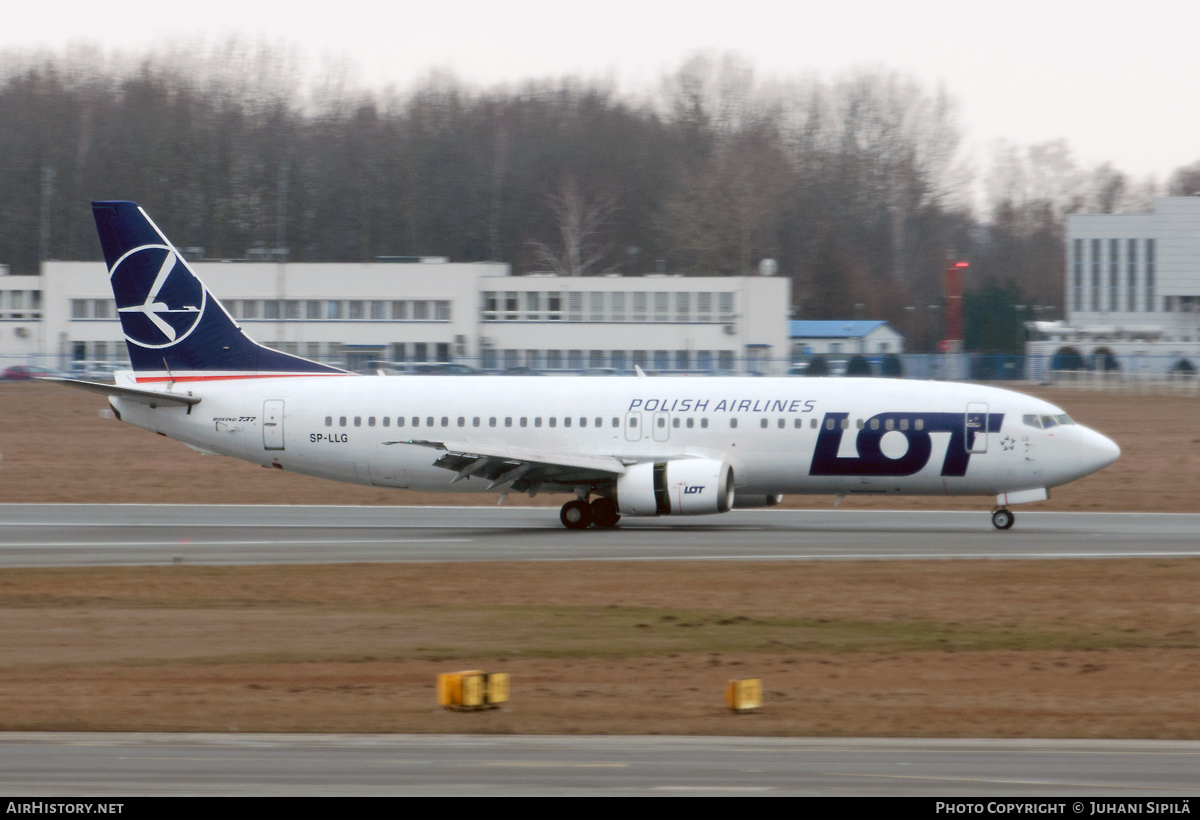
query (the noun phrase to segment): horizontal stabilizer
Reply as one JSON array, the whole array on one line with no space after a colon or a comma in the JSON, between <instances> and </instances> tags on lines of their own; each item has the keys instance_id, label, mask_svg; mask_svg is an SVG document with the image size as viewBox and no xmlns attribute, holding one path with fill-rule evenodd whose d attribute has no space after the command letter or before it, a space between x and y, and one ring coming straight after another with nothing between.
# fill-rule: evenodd
<instances>
[{"instance_id":1,"label":"horizontal stabilizer","mask_svg":"<svg viewBox=\"0 0 1200 820\"><path fill-rule=\"evenodd\" d=\"M51 382L112 397L122 398L148 405L152 408L162 406L193 406L201 402L200 397L120 386L112 384L57 377L41 377L41 381Z\"/></svg>"}]
</instances>

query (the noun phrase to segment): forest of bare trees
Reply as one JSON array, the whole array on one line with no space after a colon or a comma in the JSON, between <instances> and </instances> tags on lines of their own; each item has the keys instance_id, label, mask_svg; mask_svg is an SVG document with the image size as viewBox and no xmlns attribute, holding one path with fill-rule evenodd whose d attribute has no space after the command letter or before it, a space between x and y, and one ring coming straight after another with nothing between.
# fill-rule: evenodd
<instances>
[{"instance_id":1,"label":"forest of bare trees","mask_svg":"<svg viewBox=\"0 0 1200 820\"><path fill-rule=\"evenodd\" d=\"M41 259L99 259L88 202L108 198L138 200L178 244L215 259L286 253L291 261L361 261L383 256L428 255L509 262L517 272L733 275L752 272L768 257L794 282L794 314L804 318L866 316L890 320L919 349L936 340L943 260L950 249L971 260L971 286L1038 308L1047 319L1061 314L1065 215L1146 208L1155 194L1200 190L1200 163L1178 171L1164 192L1106 165L1081 169L1064 143L998 147L988 168L969 168L961 158L954 102L945 92L893 73L873 70L829 80L759 82L749 64L735 57L697 56L679 67L651 96L624 96L603 83L567 78L480 90L435 73L409 91L358 89L334 69L306 87L298 59L288 51L230 43L211 49L181 48L119 60L85 48L58 55L0 54L0 261L18 274L36 272Z\"/></svg>"}]
</instances>

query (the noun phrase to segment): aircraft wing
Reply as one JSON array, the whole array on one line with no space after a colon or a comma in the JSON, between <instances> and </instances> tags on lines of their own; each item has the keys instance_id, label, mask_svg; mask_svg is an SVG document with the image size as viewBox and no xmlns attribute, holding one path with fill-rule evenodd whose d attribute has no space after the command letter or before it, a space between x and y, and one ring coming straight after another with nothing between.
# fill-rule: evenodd
<instances>
[{"instance_id":1,"label":"aircraft wing","mask_svg":"<svg viewBox=\"0 0 1200 820\"><path fill-rule=\"evenodd\" d=\"M176 405L181 406L194 406L202 400L198 397L122 386L106 383L58 377L41 377L41 381L51 382L108 396L114 396L146 404L152 407Z\"/></svg>"},{"instance_id":2,"label":"aircraft wing","mask_svg":"<svg viewBox=\"0 0 1200 820\"><path fill-rule=\"evenodd\" d=\"M489 480L488 490L506 485L517 491L522 491L546 484L555 484L567 486L608 482L625 472L626 462L614 457L564 453L513 447L448 441L415 440L383 441L386 446L397 444L426 447L443 453L434 461L434 465L456 473L450 484L474 476Z\"/></svg>"}]
</instances>

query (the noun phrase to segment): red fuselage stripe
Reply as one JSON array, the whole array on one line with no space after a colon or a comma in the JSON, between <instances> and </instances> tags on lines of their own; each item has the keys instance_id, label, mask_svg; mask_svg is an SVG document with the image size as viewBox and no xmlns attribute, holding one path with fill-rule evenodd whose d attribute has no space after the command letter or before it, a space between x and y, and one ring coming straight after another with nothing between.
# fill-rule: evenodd
<instances>
[{"instance_id":1,"label":"red fuselage stripe","mask_svg":"<svg viewBox=\"0 0 1200 820\"><path fill-rule=\"evenodd\" d=\"M135 376L135 382L140 383L169 382L188 382L274 378L315 377L338 376L353 375L344 373L256 373L254 374L198 375L178 376Z\"/></svg>"}]
</instances>

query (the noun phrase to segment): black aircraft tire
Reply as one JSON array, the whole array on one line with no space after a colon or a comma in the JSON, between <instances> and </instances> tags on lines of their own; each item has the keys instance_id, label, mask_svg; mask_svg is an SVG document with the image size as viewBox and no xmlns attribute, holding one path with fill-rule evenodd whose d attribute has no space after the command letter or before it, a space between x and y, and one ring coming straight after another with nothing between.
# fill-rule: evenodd
<instances>
[{"instance_id":1,"label":"black aircraft tire","mask_svg":"<svg viewBox=\"0 0 1200 820\"><path fill-rule=\"evenodd\" d=\"M575 499L563 505L560 514L560 520L567 529L583 530L592 524L592 508L586 501Z\"/></svg>"},{"instance_id":2,"label":"black aircraft tire","mask_svg":"<svg viewBox=\"0 0 1200 820\"><path fill-rule=\"evenodd\" d=\"M611 498L601 497L591 502L591 512L594 525L598 528L610 528L615 526L620 519L616 504Z\"/></svg>"},{"instance_id":3,"label":"black aircraft tire","mask_svg":"<svg viewBox=\"0 0 1200 820\"><path fill-rule=\"evenodd\" d=\"M1015 522L1015 515L1010 511L1006 509L994 511L992 518L992 522L995 528L999 530L1007 530L1011 528Z\"/></svg>"}]
</instances>

